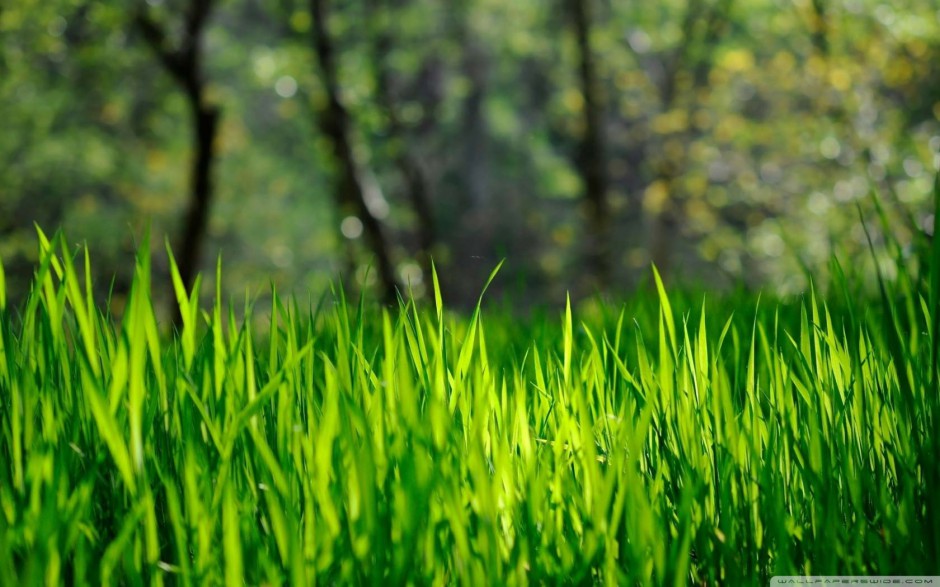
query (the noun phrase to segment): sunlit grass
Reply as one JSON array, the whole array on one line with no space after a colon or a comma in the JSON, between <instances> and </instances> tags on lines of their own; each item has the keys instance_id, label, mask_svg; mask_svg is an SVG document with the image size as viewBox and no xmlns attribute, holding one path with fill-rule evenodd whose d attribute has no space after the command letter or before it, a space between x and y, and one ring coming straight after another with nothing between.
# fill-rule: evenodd
<instances>
[{"instance_id":1,"label":"sunlit grass","mask_svg":"<svg viewBox=\"0 0 940 587\"><path fill-rule=\"evenodd\" d=\"M845 574L936 573L940 552L938 344L940 240L933 240L923 272L904 271L870 301L837 271L828 295L810 290L799 300L777 301L738 294L699 296L667 291L655 274L658 296L637 295L621 307L597 304L526 323L479 307L469 318L446 313L435 278L432 308L404 302L395 311L347 301L338 291L313 307L275 297L269 330L252 330L251 308L237 317L220 298L208 309L174 276L183 328L171 337L154 316L148 254L139 254L129 299L119 323L94 301L87 252L77 265L63 239L40 236L42 254L27 303L8 308L0 269L0 581L5 584L155 584L458 583L757 584L776 574L833 573Z\"/></svg>"}]
</instances>

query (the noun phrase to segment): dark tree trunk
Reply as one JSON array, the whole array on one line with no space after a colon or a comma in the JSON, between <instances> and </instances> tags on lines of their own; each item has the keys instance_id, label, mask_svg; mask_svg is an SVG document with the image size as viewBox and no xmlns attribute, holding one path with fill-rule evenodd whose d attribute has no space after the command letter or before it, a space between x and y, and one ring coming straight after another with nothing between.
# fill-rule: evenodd
<instances>
[{"instance_id":1,"label":"dark tree trunk","mask_svg":"<svg viewBox=\"0 0 940 587\"><path fill-rule=\"evenodd\" d=\"M380 107L384 110L388 120L387 133L393 145L395 163L403 177L411 206L417 218L418 258L426 275L430 275L430 263L432 251L437 239L436 228L429 183L425 170L419 159L409 146L407 132L394 97L393 76L388 60L388 55L392 51L394 43L389 29L389 6L380 0L372 0L368 5L376 20L374 24L373 61L377 83L376 96Z\"/></svg>"},{"instance_id":2,"label":"dark tree trunk","mask_svg":"<svg viewBox=\"0 0 940 587\"><path fill-rule=\"evenodd\" d=\"M182 38L177 49L169 47L166 31L143 10L137 12L134 22L165 68L184 92L191 112L193 133L193 147L190 175L190 193L180 243L176 251L180 276L187 288L192 287L198 272L214 189L212 178L215 156L214 144L217 136L220 114L218 108L209 104L205 93L205 74L202 67L201 44L214 0L191 0L186 13ZM173 304L174 325L181 326L181 317L178 304ZM170 300L175 299L175 291L171 288Z\"/></svg>"},{"instance_id":3,"label":"dark tree trunk","mask_svg":"<svg viewBox=\"0 0 940 587\"><path fill-rule=\"evenodd\" d=\"M585 189L585 204L589 233L587 241L587 259L597 286L603 289L609 285L611 276L610 233L610 211L607 196L609 182L607 166L606 139L604 129L604 109L601 90L597 74L597 68L590 41L592 24L591 0L568 0L578 48L578 64L580 87L583 98L584 130L578 150L578 167Z\"/></svg>"},{"instance_id":4,"label":"dark tree trunk","mask_svg":"<svg viewBox=\"0 0 940 587\"><path fill-rule=\"evenodd\" d=\"M192 164L190 182L190 199L185 218L179 257L179 270L184 283L189 287L194 281L199 268L204 238L207 231L209 212L213 191L212 169L215 156L214 144L217 133L219 118L218 109L191 102L192 115L194 119L194 152L192 156Z\"/></svg>"},{"instance_id":5,"label":"dark tree trunk","mask_svg":"<svg viewBox=\"0 0 940 587\"><path fill-rule=\"evenodd\" d=\"M397 300L398 284L387 241L381 224L367 205L362 175L353 152L351 117L341 101L335 49L327 21L329 13L328 0L310 0L310 10L313 23L313 45L327 95L327 103L318 114L318 123L320 130L331 143L333 155L338 167L336 194L337 206L341 212L356 215L362 223L367 243L376 260L376 266L383 291L383 298L386 303L393 303Z\"/></svg>"},{"instance_id":6,"label":"dark tree trunk","mask_svg":"<svg viewBox=\"0 0 940 587\"><path fill-rule=\"evenodd\" d=\"M470 31L464 29L460 31L465 35L462 67L465 75L470 82L470 90L462 106L462 141L464 149L462 174L465 193L470 207L479 213L488 200L489 159L488 154L488 131L484 108L488 87L488 66L486 54ZM470 26L464 23L463 27Z\"/></svg>"},{"instance_id":7,"label":"dark tree trunk","mask_svg":"<svg viewBox=\"0 0 940 587\"><path fill-rule=\"evenodd\" d=\"M411 205L418 219L418 235L419 253L422 263L428 264L436 242L436 223L431 202L429 183L424 168L418 159L412 153L406 152L399 154L396 162L405 180Z\"/></svg>"}]
</instances>

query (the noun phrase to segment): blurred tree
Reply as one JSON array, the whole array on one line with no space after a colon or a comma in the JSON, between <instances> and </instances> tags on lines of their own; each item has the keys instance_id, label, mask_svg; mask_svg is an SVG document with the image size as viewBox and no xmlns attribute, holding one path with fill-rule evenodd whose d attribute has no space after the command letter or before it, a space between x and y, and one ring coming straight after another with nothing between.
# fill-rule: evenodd
<instances>
[{"instance_id":1,"label":"blurred tree","mask_svg":"<svg viewBox=\"0 0 940 587\"><path fill-rule=\"evenodd\" d=\"M471 31L463 26L463 46L462 72L469 84L469 89L463 102L461 122L463 140L463 183L469 207L478 210L486 205L490 189L491 177L491 168L489 156L489 137L487 120L485 114L485 105L488 89L488 57L484 47Z\"/></svg>"},{"instance_id":2,"label":"blurred tree","mask_svg":"<svg viewBox=\"0 0 940 587\"><path fill-rule=\"evenodd\" d=\"M579 82L582 99L583 127L577 153L577 167L583 183L588 223L587 252L587 262L598 287L605 289L609 286L611 274L610 245L610 210L607 193L609 186L602 87L598 77L598 69L591 42L593 23L592 0L566 0L577 45Z\"/></svg>"},{"instance_id":3,"label":"blurred tree","mask_svg":"<svg viewBox=\"0 0 940 587\"><path fill-rule=\"evenodd\" d=\"M146 6L138 5L135 22L143 37L185 95L191 117L193 147L190 175L190 191L180 244L176 249L181 278L187 287L192 286L198 270L213 194L213 170L216 138L219 126L220 111L207 94L207 83L203 59L204 34L215 0L187 0L183 13L181 38L174 44L166 31L175 27L154 19ZM178 307L175 321L179 320Z\"/></svg>"},{"instance_id":4,"label":"blurred tree","mask_svg":"<svg viewBox=\"0 0 940 587\"><path fill-rule=\"evenodd\" d=\"M337 0L325 10L333 76L326 76L310 38L318 36L308 0L233 0L215 3L197 41L205 104L225 113L216 123L209 185L213 188L202 248L225 247L224 292L259 292L259 311L269 284L294 293L320 292L348 257L347 274L358 287L383 286L378 270L365 277L363 250L376 258L370 227L379 229L387 276L418 282L416 265L431 242L447 299L472 308L480 285L499 258L508 258L498 284L528 305L563 299L568 289L578 296L597 288L595 250L592 225L608 223L609 292L625 292L647 274L649 259L708 285L741 279L793 293L807 284L800 265L818 270L837 249L849 265L868 254L856 217L846 207L871 209L870 188L877 185L902 240L929 220L926 200L940 142L939 24L935 0L792 0L668 0L658 3L559 0L562 10L548 11L535 0ZM164 37L159 48L180 56L193 0L140 0L140 5L115 0L16 0L0 9L0 250L14 291L24 291L35 255L33 221L50 231L62 225L73 240L86 240L99 259L96 292L107 296L113 272L126 276L133 235L152 223L156 242L167 230L180 250L184 227L178 211L189 210L197 150L192 102L176 76L163 74L133 15L143 12ZM591 185L606 174L602 213L589 214L586 164L593 166ZM340 184L351 185L342 154L350 154L362 199L338 196ZM337 144L331 94L346 116L344 138ZM586 157L587 146L601 144L602 157Z\"/></svg>"},{"instance_id":5,"label":"blurred tree","mask_svg":"<svg viewBox=\"0 0 940 587\"><path fill-rule=\"evenodd\" d=\"M417 220L418 246L417 257L423 268L425 275L430 275L431 256L437 240L437 232L429 179L423 164L412 148L408 131L396 93L396 76L389 62L392 53L395 49L395 40L393 35L396 9L405 3L400 0L394 3L387 0L367 0L367 10L371 16L372 54L377 100L387 122L384 134L390 144L392 155L405 183L405 189Z\"/></svg>"},{"instance_id":6,"label":"blurred tree","mask_svg":"<svg viewBox=\"0 0 940 587\"><path fill-rule=\"evenodd\" d=\"M123 73L135 67L146 70L147 63L124 35L128 11L117 3L86 0L27 0L4 4L0 16L0 140L0 250L9 278L11 297L18 299L33 276L31 264L37 256L34 223L51 233L62 227L74 240L83 240L99 250L98 265L103 274L93 282L98 295L110 292L119 299L126 283L120 256L134 244L122 229L132 218L133 210L125 186L140 179L143 136L130 122L134 114L149 115L151 106L145 98L152 89L149 79L139 84L121 84Z\"/></svg>"},{"instance_id":7,"label":"blurred tree","mask_svg":"<svg viewBox=\"0 0 940 587\"><path fill-rule=\"evenodd\" d=\"M701 133L694 126L696 112L702 107L709 85L709 77L721 38L729 26L734 0L688 0L681 26L681 36L677 47L667 55L661 69L664 73L657 86L659 102L658 134L662 139L652 159L654 178L647 192L651 199L650 206L654 216L649 246L649 257L665 280L670 274L676 234L683 224L683 204L677 179L689 168L689 143Z\"/></svg>"},{"instance_id":8,"label":"blurred tree","mask_svg":"<svg viewBox=\"0 0 940 587\"><path fill-rule=\"evenodd\" d=\"M313 27L313 46L326 96L326 100L317 113L317 122L320 130L330 142L336 167L336 192L337 207L342 214L359 221L371 251L374 255L379 278L382 285L383 297L386 303L395 303L399 286L392 258L392 254L380 221L370 206L370 197L374 201L382 197L377 184L371 174L367 174L362 163L356 159L353 142L352 118L342 100L336 53L336 46L329 27L329 0L310 0L310 11Z\"/></svg>"}]
</instances>

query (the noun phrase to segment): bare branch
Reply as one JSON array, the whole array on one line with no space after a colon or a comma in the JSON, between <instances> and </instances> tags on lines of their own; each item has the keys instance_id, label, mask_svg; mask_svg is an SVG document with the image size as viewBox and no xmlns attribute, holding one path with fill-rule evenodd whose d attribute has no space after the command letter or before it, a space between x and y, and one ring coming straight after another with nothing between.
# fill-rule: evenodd
<instances>
[{"instance_id":1,"label":"bare branch","mask_svg":"<svg viewBox=\"0 0 940 587\"><path fill-rule=\"evenodd\" d=\"M183 83L186 77L185 64L179 53L168 46L167 36L162 27L143 10L138 10L134 16L134 22L144 39L158 57L165 68L178 82Z\"/></svg>"}]
</instances>

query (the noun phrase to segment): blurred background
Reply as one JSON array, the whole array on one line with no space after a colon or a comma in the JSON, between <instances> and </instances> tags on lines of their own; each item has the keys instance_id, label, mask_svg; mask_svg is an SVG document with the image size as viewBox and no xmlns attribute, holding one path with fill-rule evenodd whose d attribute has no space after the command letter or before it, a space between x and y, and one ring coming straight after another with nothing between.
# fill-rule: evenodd
<instances>
[{"instance_id":1,"label":"blurred background","mask_svg":"<svg viewBox=\"0 0 940 587\"><path fill-rule=\"evenodd\" d=\"M361 0L8 0L0 4L0 249L11 297L23 297L38 255L34 224L90 247L97 290L120 304L131 281L134 251L149 226L153 240L156 297L166 303L171 293L164 241L169 239L186 282L202 271L204 292L212 294L217 255L223 258L223 296L265 298L270 289L317 298L334 279L387 300L397 285L427 296L432 256L450 305L471 305L497 261L507 259L493 291L521 307L556 302L566 295L624 297L646 280L653 261L669 281L719 288L741 284L785 294L805 289L808 275L823 282L833 253L847 266L862 266L869 254L858 211L873 218L880 206L902 246L918 230L932 231L931 190L940 150L940 6L933 0Z\"/></svg>"}]
</instances>

